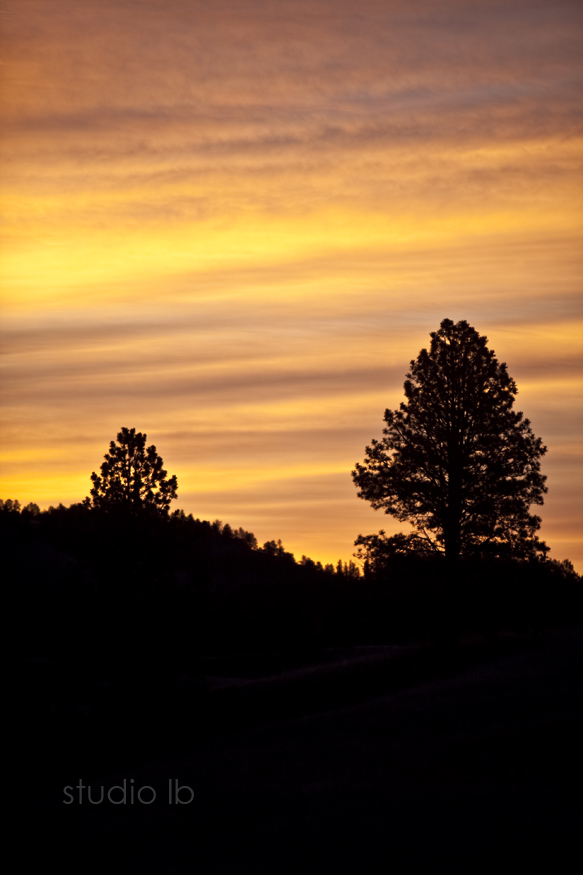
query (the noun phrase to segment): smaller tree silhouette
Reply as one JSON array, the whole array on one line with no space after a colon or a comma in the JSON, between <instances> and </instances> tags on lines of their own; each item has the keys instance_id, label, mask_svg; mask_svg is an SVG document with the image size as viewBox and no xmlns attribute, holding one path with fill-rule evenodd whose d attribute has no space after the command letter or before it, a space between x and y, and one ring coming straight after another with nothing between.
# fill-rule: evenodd
<instances>
[{"instance_id":1,"label":"smaller tree silhouette","mask_svg":"<svg viewBox=\"0 0 583 875\"><path fill-rule=\"evenodd\" d=\"M163 460L158 454L154 445L146 447L147 435L132 429L122 428L117 437L117 442L111 441L108 453L104 455L105 460L101 466L101 476L93 472L90 477L93 484L90 498L85 499L88 506L105 510L122 509L134 514L148 512L163 516L167 516L171 500L176 499L178 485L176 475L168 478L167 471L163 469Z\"/></svg>"}]
</instances>

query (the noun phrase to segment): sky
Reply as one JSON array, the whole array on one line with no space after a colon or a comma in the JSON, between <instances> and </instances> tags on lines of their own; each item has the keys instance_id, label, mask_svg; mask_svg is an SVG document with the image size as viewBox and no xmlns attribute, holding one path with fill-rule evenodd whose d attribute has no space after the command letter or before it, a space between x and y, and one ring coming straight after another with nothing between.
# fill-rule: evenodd
<instances>
[{"instance_id":1,"label":"sky","mask_svg":"<svg viewBox=\"0 0 583 875\"><path fill-rule=\"evenodd\" d=\"M555 559L569 558L583 572L582 158L583 5L557 0L134 0L4 0L0 6L1 58L1 402L2 426L0 496L46 506L82 501L110 443L122 426L145 432L179 482L177 506L202 519L218 519L254 532L260 542L281 538L287 550L325 562L351 559L357 534L407 529L357 497L350 473L373 437L381 437L384 410L400 404L407 369L443 318L464 319L485 336L518 385L517 404L548 448L542 468L548 479L541 534Z\"/></svg>"}]
</instances>

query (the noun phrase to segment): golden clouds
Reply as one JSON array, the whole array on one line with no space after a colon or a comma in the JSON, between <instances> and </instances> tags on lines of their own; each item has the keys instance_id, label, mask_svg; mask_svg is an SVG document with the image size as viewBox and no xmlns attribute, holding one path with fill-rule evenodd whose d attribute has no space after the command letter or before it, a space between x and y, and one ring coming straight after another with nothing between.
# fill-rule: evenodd
<instances>
[{"instance_id":1,"label":"golden clouds","mask_svg":"<svg viewBox=\"0 0 583 875\"><path fill-rule=\"evenodd\" d=\"M581 386L578 343L581 266L578 235L581 222L578 4L430 2L309 2L112 0L106 3L21 0L6 6L2 157L3 165L4 448L3 494L44 504L81 499L109 441L123 424L148 432L181 485L179 505L201 517L219 517L322 559L349 558L357 532L391 525L356 499L348 473L372 436L380 434L383 409L399 403L406 367L444 316L467 319L485 335L520 387L519 404L548 445L549 500L542 512L559 544L574 527L563 518L582 459L573 448L576 398Z\"/></svg>"},{"instance_id":2,"label":"golden clouds","mask_svg":"<svg viewBox=\"0 0 583 875\"><path fill-rule=\"evenodd\" d=\"M478 211L475 205L468 212L451 208L439 217L430 207L415 212L413 201L404 215L337 209L318 210L295 217L256 213L196 222L168 220L167 227L146 221L117 225L113 213L111 227L95 228L61 220L55 232L42 221L45 212L41 203L39 224L30 223L28 230L12 228L12 249L3 256L4 301L5 307L21 309L68 304L79 306L79 289L88 307L137 296L143 301L155 277L154 300L162 295L168 302L186 294L176 281L188 274L190 295L197 299L209 281L219 293L234 295L272 296L274 281L282 292L312 299L315 274L328 270L318 295L352 294L356 272L368 261L371 269L356 280L367 285L380 283L394 272L392 262L432 248L437 267L449 260L454 247L469 249L524 235L556 241L573 232L573 209L537 211L503 209ZM297 265L312 264L304 280L298 276ZM221 278L238 276L236 284ZM263 278L248 276L256 270ZM334 262L343 269L329 269Z\"/></svg>"}]
</instances>

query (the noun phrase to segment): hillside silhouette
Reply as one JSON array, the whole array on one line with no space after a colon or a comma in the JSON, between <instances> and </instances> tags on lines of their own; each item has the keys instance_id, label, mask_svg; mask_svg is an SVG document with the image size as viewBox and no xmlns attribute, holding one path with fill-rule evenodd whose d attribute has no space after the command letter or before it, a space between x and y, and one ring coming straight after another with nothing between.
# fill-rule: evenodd
<instances>
[{"instance_id":1,"label":"hillside silhouette","mask_svg":"<svg viewBox=\"0 0 583 875\"><path fill-rule=\"evenodd\" d=\"M63 847L76 859L94 842L97 829L107 857L120 853L116 837L121 829L126 847L124 872L167 871L161 859L156 865L138 849L144 837L133 833L120 809L103 834L99 816L86 809L63 809L63 787L73 787L81 779L99 785L114 773L128 778L154 759L172 757L172 774L180 775L184 750L204 751L218 744L231 757L230 745L244 733L264 733L263 727L296 725L293 721L323 719L318 715L393 698L421 684L440 684L460 673L496 665L521 653L544 654L557 630L582 623L581 580L570 564L539 557L462 560L454 581L443 558L409 550L388 549L378 535L359 539L360 562L325 566L304 557L298 563L278 540L259 546L253 534L220 522L201 521L178 511L172 514L128 514L89 506L87 502L41 512L35 504L23 508L15 501L3 501L0 507L0 540L5 583L3 592L2 669L11 761L15 774L11 790L15 811L23 807L40 838L33 851L63 860ZM251 860L267 842L271 863L255 871L291 871L279 860L271 829L247 823L246 852ZM272 727L269 744L281 770L298 769L309 783L313 765L286 745L282 749ZM217 779L226 797L244 791L246 782L226 773L216 759ZM190 820L181 840L189 848L188 829L200 836L209 866L214 858L200 823ZM300 805L297 791L281 791L286 824ZM215 820L197 810L211 835L222 835L226 828L218 808ZM354 849L344 860L333 856L334 868L304 871L354 871ZM331 729L328 742L344 750L347 728ZM227 852L226 872L249 871ZM174 833L160 835L162 857L169 855ZM264 819L266 799L254 796L254 816ZM105 863L103 854L94 856L95 872ZM354 834L365 841L361 825Z\"/></svg>"},{"instance_id":2,"label":"hillside silhouette","mask_svg":"<svg viewBox=\"0 0 583 875\"><path fill-rule=\"evenodd\" d=\"M515 560L485 559L463 563L453 591L446 564L438 557L412 552L380 551L377 539L358 539L368 550L363 574L354 563L325 566L304 557L298 563L280 542L271 541L259 547L253 534L219 522L200 521L179 511L169 516L129 516L108 513L79 504L40 512L36 506L20 509L17 502L4 501L0 510L2 564L5 571L3 658L17 701L13 712L30 723L67 721L81 706L92 716L152 696L165 696L179 678L204 695L205 660L225 661L234 677L255 660L257 677L311 663L327 648L434 643L448 647L464 637L479 635L491 643L507 633L536 642L545 630L581 619L581 580L569 563L543 559Z\"/></svg>"}]
</instances>

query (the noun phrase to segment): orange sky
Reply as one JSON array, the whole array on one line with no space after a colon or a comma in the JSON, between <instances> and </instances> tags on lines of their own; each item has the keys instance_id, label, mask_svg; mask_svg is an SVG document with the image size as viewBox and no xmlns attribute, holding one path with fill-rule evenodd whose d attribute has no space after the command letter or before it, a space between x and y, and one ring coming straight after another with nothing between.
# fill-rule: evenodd
<instances>
[{"instance_id":1,"label":"orange sky","mask_svg":"<svg viewBox=\"0 0 583 875\"><path fill-rule=\"evenodd\" d=\"M373 436L380 437L384 408L398 405L408 365L444 317L468 320L488 341L519 386L518 406L550 449L542 464L549 485L541 532L556 559L570 558L583 571L581 220L581 46L583 6L547 0L393 2L389 0L234 0L212 3L186 0L9 0L1 6L2 56L2 460L0 495L47 505L82 500L110 442L122 425L146 432L179 482L179 506L201 518L220 519L323 561L350 559L357 534L403 528L358 499L349 473Z\"/></svg>"}]
</instances>

